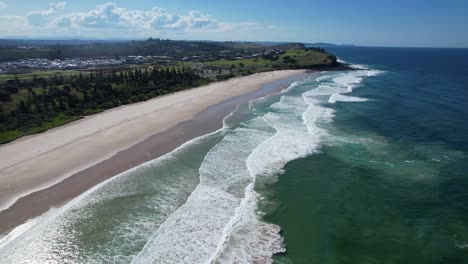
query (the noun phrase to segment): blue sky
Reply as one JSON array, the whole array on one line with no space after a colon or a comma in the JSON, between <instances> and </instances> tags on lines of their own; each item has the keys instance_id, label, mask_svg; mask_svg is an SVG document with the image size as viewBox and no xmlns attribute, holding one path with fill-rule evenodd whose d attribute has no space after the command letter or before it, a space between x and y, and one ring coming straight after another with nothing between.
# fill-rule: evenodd
<instances>
[{"instance_id":1,"label":"blue sky","mask_svg":"<svg viewBox=\"0 0 468 264\"><path fill-rule=\"evenodd\" d=\"M348 43L372 46L464 47L468 47L468 0L433 0L381 1L371 0L349 1L327 0L292 0L288 1L266 0L244 0L226 1L194 0L158 0L152 1L134 0L130 1L114 0L101 1L89 0L48 1L44 0L0 0L0 37L62 37L113 38L132 39L154 37L177 39L191 39L267 41L286 41Z\"/></svg>"}]
</instances>

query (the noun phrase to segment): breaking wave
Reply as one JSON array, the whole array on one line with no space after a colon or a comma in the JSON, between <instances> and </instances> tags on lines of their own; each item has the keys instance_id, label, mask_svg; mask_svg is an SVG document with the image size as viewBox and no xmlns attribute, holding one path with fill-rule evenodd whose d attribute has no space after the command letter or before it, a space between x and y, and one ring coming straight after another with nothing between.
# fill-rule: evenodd
<instances>
[{"instance_id":1,"label":"breaking wave","mask_svg":"<svg viewBox=\"0 0 468 264\"><path fill-rule=\"evenodd\" d=\"M290 161L307 156L319 151L322 138L328 135L327 131L320 125L333 121L334 111L322 105L332 100L360 102L366 101L362 98L340 95L352 91L365 77L370 76L368 70L343 73L327 73L315 79L310 78L293 84L281 93L252 101L249 105L250 115L254 117L231 128L222 141L209 151L200 168L200 183L185 204L181 207L164 222L132 263L271 263L274 254L286 251L280 232L280 227L263 221L257 205L262 196L254 190L257 182L274 181L276 176L282 173L284 166Z\"/></svg>"},{"instance_id":2,"label":"breaking wave","mask_svg":"<svg viewBox=\"0 0 468 264\"><path fill-rule=\"evenodd\" d=\"M164 156L107 181L53 214L9 241L3 247L9 249L0 251L0 263L16 263L20 260L34 260L40 262L74 260L89 263L189 263L271 263L274 254L286 251L279 226L263 221L261 212L258 206L262 196L255 188L260 184L274 182L288 162L318 152L324 138L328 136L326 124L333 121L334 111L326 104L340 102L364 102L368 99L346 95L357 88L364 79L380 72L363 68L359 70L344 72L326 72L313 74L304 80L296 82L280 93L251 101L248 105L241 105L225 119L223 129L192 141ZM102 239L102 243L92 246L72 247L69 243L81 244L85 235L93 233L82 223L94 223L104 221L102 225L105 230L97 240ZM120 218L113 219L117 211ZM116 211L107 210L115 207Z\"/></svg>"}]
</instances>

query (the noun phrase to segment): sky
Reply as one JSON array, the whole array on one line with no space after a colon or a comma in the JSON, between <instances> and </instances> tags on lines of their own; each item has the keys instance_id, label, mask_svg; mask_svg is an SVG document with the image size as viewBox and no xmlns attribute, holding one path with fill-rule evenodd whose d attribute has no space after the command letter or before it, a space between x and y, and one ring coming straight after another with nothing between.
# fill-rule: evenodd
<instances>
[{"instance_id":1,"label":"sky","mask_svg":"<svg viewBox=\"0 0 468 264\"><path fill-rule=\"evenodd\" d=\"M234 0L230 1L194 0L125 0L69 0L65 1L31 0L0 0L0 38L80 38L103 39L145 39L149 37L186 40L255 41L321 42L369 46L432 47L468 47L468 0L362 0L358 1L330 0Z\"/></svg>"}]
</instances>

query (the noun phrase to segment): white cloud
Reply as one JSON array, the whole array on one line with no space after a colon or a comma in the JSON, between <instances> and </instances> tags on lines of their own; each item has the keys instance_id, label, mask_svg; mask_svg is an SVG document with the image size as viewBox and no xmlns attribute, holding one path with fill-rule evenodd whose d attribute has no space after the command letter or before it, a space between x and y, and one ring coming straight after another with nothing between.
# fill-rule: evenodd
<instances>
[{"instance_id":1,"label":"white cloud","mask_svg":"<svg viewBox=\"0 0 468 264\"><path fill-rule=\"evenodd\" d=\"M35 11L27 14L26 18L31 25L38 26L43 26L49 23L50 21L51 16L55 14L55 10L52 8L50 8L50 9L42 11Z\"/></svg>"},{"instance_id":2,"label":"white cloud","mask_svg":"<svg viewBox=\"0 0 468 264\"><path fill-rule=\"evenodd\" d=\"M51 3L52 6L58 9L64 9L67 3L68 2L60 2L58 3Z\"/></svg>"},{"instance_id":3,"label":"white cloud","mask_svg":"<svg viewBox=\"0 0 468 264\"><path fill-rule=\"evenodd\" d=\"M30 25L24 16L0 16L0 25L2 25L1 29L0 34L4 36L13 36L30 30L31 29ZM17 30L21 28L21 31Z\"/></svg>"},{"instance_id":4,"label":"white cloud","mask_svg":"<svg viewBox=\"0 0 468 264\"><path fill-rule=\"evenodd\" d=\"M66 4L66 2L60 2L58 3L52 3L48 6L50 6L48 10L31 12L26 15L27 19L31 25L40 26L45 26L49 24L53 18L53 17L57 15L58 10L64 9Z\"/></svg>"},{"instance_id":5,"label":"white cloud","mask_svg":"<svg viewBox=\"0 0 468 264\"><path fill-rule=\"evenodd\" d=\"M137 37L156 35L173 36L189 33L201 35L204 33L216 34L218 32L235 32L251 30L259 30L261 27L254 23L229 23L217 20L207 14L194 10L184 14L177 14L158 7L147 10L138 10L121 7L114 3L110 2L97 6L91 10L80 12L66 12L66 2L52 2L47 10L38 11L34 11L18 18L23 18L28 26L16 27L18 34L51 34L73 35L78 34L82 35L103 37L108 36L120 36L124 34L131 35ZM6 30L0 29L0 34ZM20 33L23 28L24 33Z\"/></svg>"},{"instance_id":6,"label":"white cloud","mask_svg":"<svg viewBox=\"0 0 468 264\"><path fill-rule=\"evenodd\" d=\"M57 26L71 26L87 28L131 28L143 30L157 31L170 30L183 30L198 29L217 22L209 16L197 11L191 11L186 15L178 15L156 7L148 11L134 10L119 7L115 4L110 2L103 5L99 5L95 9L88 12L80 13L74 13L58 17L55 22Z\"/></svg>"},{"instance_id":7,"label":"white cloud","mask_svg":"<svg viewBox=\"0 0 468 264\"><path fill-rule=\"evenodd\" d=\"M0 1L0 9L7 8L7 5L3 2Z\"/></svg>"}]
</instances>

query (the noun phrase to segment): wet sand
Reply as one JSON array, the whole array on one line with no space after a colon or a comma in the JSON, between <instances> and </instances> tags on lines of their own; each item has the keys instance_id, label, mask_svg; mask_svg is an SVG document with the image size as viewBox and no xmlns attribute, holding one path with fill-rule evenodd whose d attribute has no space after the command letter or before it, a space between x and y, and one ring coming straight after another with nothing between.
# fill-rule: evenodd
<instances>
[{"instance_id":1,"label":"wet sand","mask_svg":"<svg viewBox=\"0 0 468 264\"><path fill-rule=\"evenodd\" d=\"M151 136L141 139L130 146L126 141L121 151L109 150L110 156L96 163L86 167L89 161L84 160L82 165L84 168L65 177L58 175L54 176L60 181L23 196L6 209L0 212L0 234L5 233L29 219L40 215L53 207L58 207L88 190L94 186L118 174L169 152L189 140L216 130L222 127L222 120L240 104L282 90L294 81L306 77L305 71L279 71L276 75L266 76L254 83L249 83L247 78L252 78L252 76L237 78L235 85L244 84L251 87L244 87L240 92L231 96L227 93L225 99L210 105L199 104L192 107L193 112L190 118L177 116L169 123L166 128L151 134ZM107 131L97 131L109 137L111 143L118 145L118 135L113 142L112 134ZM80 138L77 142L73 141L65 146L88 143L86 138ZM143 122L150 121L164 113L151 113ZM88 145L87 152L99 152L96 148L103 147L98 145ZM162 98L157 98L140 104L147 104ZM117 129L118 125L105 129L108 130ZM125 124L125 129L130 128L132 124ZM147 133L155 131L153 126ZM188 104L198 104L191 100ZM49 154L39 153L39 157ZM21 166L21 162L13 165L14 166ZM59 145L58 149L52 149L52 151L61 150ZM56 164L61 167L67 164ZM69 155L65 152L60 152L64 155ZM73 150L65 148L63 151ZM40 134L32 137L41 137ZM0 193L5 191L0 188ZM49 160L53 166L53 160Z\"/></svg>"}]
</instances>

